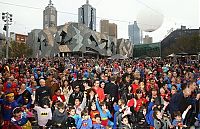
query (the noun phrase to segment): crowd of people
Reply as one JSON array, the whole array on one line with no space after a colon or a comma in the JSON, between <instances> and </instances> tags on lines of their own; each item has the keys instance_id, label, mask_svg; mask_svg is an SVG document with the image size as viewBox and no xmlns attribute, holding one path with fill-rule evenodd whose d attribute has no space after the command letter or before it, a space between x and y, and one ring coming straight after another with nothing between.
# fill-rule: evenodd
<instances>
[{"instance_id":1,"label":"crowd of people","mask_svg":"<svg viewBox=\"0 0 200 129\"><path fill-rule=\"evenodd\" d=\"M55 129L141 129L180 129L189 128L193 129L200 128L199 100L200 96L199 88L200 84L200 63L183 63L178 64L169 60L151 59L148 60L144 59L135 60L131 59L121 60L96 59L76 58L71 57L67 58L58 58L35 59L37 58L24 58L4 60L0 60L0 113L1 111L0 121L2 129L46 129L50 128Z\"/></svg>"}]
</instances>

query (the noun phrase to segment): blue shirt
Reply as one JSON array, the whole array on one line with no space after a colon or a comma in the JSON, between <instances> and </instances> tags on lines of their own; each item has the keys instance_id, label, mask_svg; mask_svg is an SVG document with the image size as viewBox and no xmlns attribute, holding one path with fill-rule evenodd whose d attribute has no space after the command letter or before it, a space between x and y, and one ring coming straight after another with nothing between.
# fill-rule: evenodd
<instances>
[{"instance_id":1,"label":"blue shirt","mask_svg":"<svg viewBox=\"0 0 200 129\"><path fill-rule=\"evenodd\" d=\"M0 103L2 112L3 120L10 121L12 116L12 112L14 108L18 107L18 103L16 101L10 102L7 101L3 99L0 99Z\"/></svg>"},{"instance_id":2,"label":"blue shirt","mask_svg":"<svg viewBox=\"0 0 200 129\"><path fill-rule=\"evenodd\" d=\"M90 118L86 120L83 120L82 118L80 119L79 120L77 125L77 129L91 129L92 127L92 120Z\"/></svg>"}]
</instances>

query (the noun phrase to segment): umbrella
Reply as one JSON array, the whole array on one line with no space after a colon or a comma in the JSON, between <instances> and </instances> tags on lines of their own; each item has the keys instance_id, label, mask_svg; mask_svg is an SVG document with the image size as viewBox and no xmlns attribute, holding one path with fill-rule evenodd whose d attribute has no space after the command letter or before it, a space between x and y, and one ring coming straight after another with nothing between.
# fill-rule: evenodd
<instances>
[{"instance_id":1,"label":"umbrella","mask_svg":"<svg viewBox=\"0 0 200 129\"><path fill-rule=\"evenodd\" d=\"M124 56L120 54L115 54L117 55L114 55L108 58L109 59L127 59L129 57L125 56Z\"/></svg>"}]
</instances>

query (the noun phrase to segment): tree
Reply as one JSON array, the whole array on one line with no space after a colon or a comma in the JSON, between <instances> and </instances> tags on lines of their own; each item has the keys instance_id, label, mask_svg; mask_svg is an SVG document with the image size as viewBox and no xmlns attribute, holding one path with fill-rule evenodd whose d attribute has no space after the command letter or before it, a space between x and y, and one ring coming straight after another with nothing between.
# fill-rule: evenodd
<instances>
[{"instance_id":1,"label":"tree","mask_svg":"<svg viewBox=\"0 0 200 129\"><path fill-rule=\"evenodd\" d=\"M23 57L27 57L31 56L33 51L32 50L28 45L24 43L20 43L13 41L11 41L9 48L9 58ZM6 53L6 45L4 45L2 49L3 53Z\"/></svg>"}]
</instances>

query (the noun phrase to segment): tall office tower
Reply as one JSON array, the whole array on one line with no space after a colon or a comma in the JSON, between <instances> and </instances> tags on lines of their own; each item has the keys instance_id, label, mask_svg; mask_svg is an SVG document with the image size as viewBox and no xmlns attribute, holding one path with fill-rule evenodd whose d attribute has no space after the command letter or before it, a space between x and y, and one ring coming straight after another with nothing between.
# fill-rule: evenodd
<instances>
[{"instance_id":1,"label":"tall office tower","mask_svg":"<svg viewBox=\"0 0 200 129\"><path fill-rule=\"evenodd\" d=\"M96 9L92 7L89 3L89 0L86 0L86 4L82 5L83 6L79 8L78 11L78 22L84 24L92 30L95 30L96 32Z\"/></svg>"},{"instance_id":2,"label":"tall office tower","mask_svg":"<svg viewBox=\"0 0 200 129\"><path fill-rule=\"evenodd\" d=\"M134 21L134 24L129 25L128 28L129 39L132 43L137 44L141 44L141 32L138 26L136 21Z\"/></svg>"},{"instance_id":3,"label":"tall office tower","mask_svg":"<svg viewBox=\"0 0 200 129\"><path fill-rule=\"evenodd\" d=\"M117 25L114 23L109 23L109 20L100 20L100 32L107 35L117 38Z\"/></svg>"},{"instance_id":4,"label":"tall office tower","mask_svg":"<svg viewBox=\"0 0 200 129\"><path fill-rule=\"evenodd\" d=\"M43 12L43 29L55 26L57 26L57 11L55 7L53 5L51 0L49 0L49 4L48 5Z\"/></svg>"},{"instance_id":5,"label":"tall office tower","mask_svg":"<svg viewBox=\"0 0 200 129\"><path fill-rule=\"evenodd\" d=\"M100 32L104 34L109 35L109 20L100 20Z\"/></svg>"}]
</instances>

